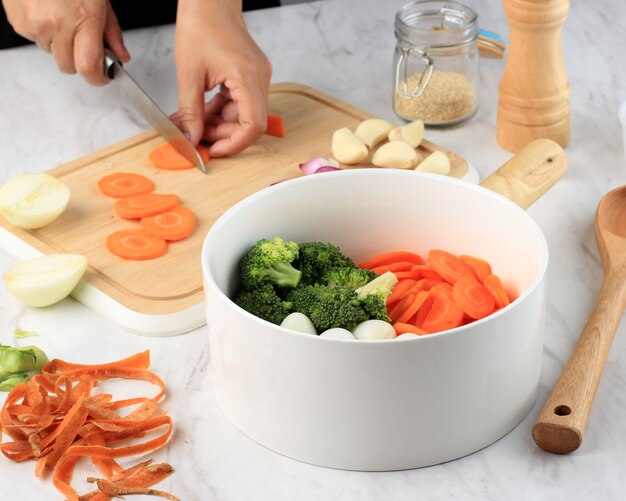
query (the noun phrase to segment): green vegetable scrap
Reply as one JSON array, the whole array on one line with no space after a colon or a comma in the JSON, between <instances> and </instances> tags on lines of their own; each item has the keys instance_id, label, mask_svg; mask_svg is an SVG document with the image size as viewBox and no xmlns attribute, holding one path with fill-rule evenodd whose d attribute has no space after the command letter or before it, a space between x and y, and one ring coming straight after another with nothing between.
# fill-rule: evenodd
<instances>
[{"instance_id":1,"label":"green vegetable scrap","mask_svg":"<svg viewBox=\"0 0 626 501\"><path fill-rule=\"evenodd\" d=\"M21 348L16 348L9 346L0 345L0 391L9 391L18 384L27 382L34 375L41 372L42 367L49 361L45 353L36 346L28 346Z\"/></svg>"},{"instance_id":2,"label":"green vegetable scrap","mask_svg":"<svg viewBox=\"0 0 626 501\"><path fill-rule=\"evenodd\" d=\"M357 268L356 264L348 257L343 254L339 247L333 245L328 243L316 242L300 243L299 255L293 265L302 272L301 284L306 285L321 283L323 276L333 268L342 267Z\"/></svg>"},{"instance_id":3,"label":"green vegetable scrap","mask_svg":"<svg viewBox=\"0 0 626 501\"><path fill-rule=\"evenodd\" d=\"M369 315L363 308L353 288L346 286L329 286L314 284L298 287L289 293L287 298L292 304L293 310L308 316L319 333L334 327L339 327L351 330L359 323L369 319Z\"/></svg>"},{"instance_id":4,"label":"green vegetable scrap","mask_svg":"<svg viewBox=\"0 0 626 501\"><path fill-rule=\"evenodd\" d=\"M234 300L237 305L256 316L263 319L276 324L280 324L291 311L291 303L282 300L277 294L271 284L264 284L255 289L241 292Z\"/></svg>"},{"instance_id":5,"label":"green vegetable scrap","mask_svg":"<svg viewBox=\"0 0 626 501\"><path fill-rule=\"evenodd\" d=\"M277 237L271 240L263 239L254 244L241 260L240 267L242 285L247 289L253 289L264 283L268 283L280 287L295 287L300 283L302 272L292 266L292 262L298 258L299 252L299 245L294 242L287 242Z\"/></svg>"},{"instance_id":6,"label":"green vegetable scrap","mask_svg":"<svg viewBox=\"0 0 626 501\"><path fill-rule=\"evenodd\" d=\"M30 337L38 336L38 333L35 331L27 331L20 328L15 328L14 333L14 337L18 339L20 339Z\"/></svg>"}]
</instances>

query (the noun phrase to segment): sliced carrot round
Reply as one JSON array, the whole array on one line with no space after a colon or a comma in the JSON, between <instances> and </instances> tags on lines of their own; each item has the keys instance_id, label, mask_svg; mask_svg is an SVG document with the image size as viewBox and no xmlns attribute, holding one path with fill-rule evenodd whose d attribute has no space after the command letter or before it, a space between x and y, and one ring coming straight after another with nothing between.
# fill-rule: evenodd
<instances>
[{"instance_id":1,"label":"sliced carrot round","mask_svg":"<svg viewBox=\"0 0 626 501\"><path fill-rule=\"evenodd\" d=\"M369 269L398 262L405 261L413 262L415 264L422 264L423 260L420 255L407 251L391 251L374 256L358 264L359 267Z\"/></svg>"},{"instance_id":2,"label":"sliced carrot round","mask_svg":"<svg viewBox=\"0 0 626 501\"><path fill-rule=\"evenodd\" d=\"M459 257L474 273L476 277L481 283L484 281L485 277L491 274L491 267L489 263L483 259L468 255L460 255Z\"/></svg>"},{"instance_id":3,"label":"sliced carrot round","mask_svg":"<svg viewBox=\"0 0 626 501\"><path fill-rule=\"evenodd\" d=\"M487 289L474 278L466 277L462 277L457 280L452 289L452 293L454 300L461 309L469 316L474 319L480 319L486 317L494 311L495 305L494 299Z\"/></svg>"},{"instance_id":4,"label":"sliced carrot round","mask_svg":"<svg viewBox=\"0 0 626 501\"><path fill-rule=\"evenodd\" d=\"M497 275L489 274L485 279L483 283L484 286L489 292L493 297L495 301L495 307L499 309L510 304L510 300L506 291L500 279Z\"/></svg>"},{"instance_id":5,"label":"sliced carrot round","mask_svg":"<svg viewBox=\"0 0 626 501\"><path fill-rule=\"evenodd\" d=\"M151 151L149 155L149 160L155 167L166 170L181 170L190 169L195 166L184 157L169 143L165 143ZM196 148L202 159L205 165L210 159L210 152L208 148L199 144Z\"/></svg>"},{"instance_id":6,"label":"sliced carrot round","mask_svg":"<svg viewBox=\"0 0 626 501\"><path fill-rule=\"evenodd\" d=\"M429 333L439 332L458 327L463 324L464 316L463 310L446 294L442 292L433 294L429 297L435 297L420 328Z\"/></svg>"},{"instance_id":7,"label":"sliced carrot round","mask_svg":"<svg viewBox=\"0 0 626 501\"><path fill-rule=\"evenodd\" d=\"M117 172L104 176L98 181L98 185L103 194L115 198L125 198L133 195L149 193L153 191L155 187L153 182L145 176L136 173L122 172Z\"/></svg>"},{"instance_id":8,"label":"sliced carrot round","mask_svg":"<svg viewBox=\"0 0 626 501\"><path fill-rule=\"evenodd\" d=\"M165 212L152 216L146 217L141 219L141 225L146 232L158 238L170 241L175 241L183 239L191 235L195 227L195 215L191 210L184 206L179 205Z\"/></svg>"},{"instance_id":9,"label":"sliced carrot round","mask_svg":"<svg viewBox=\"0 0 626 501\"><path fill-rule=\"evenodd\" d=\"M172 194L162 194L148 193L146 194L136 195L118 200L115 204L115 209L119 216L126 219L139 219L145 217L152 216L169 210L176 206L179 201L179 196Z\"/></svg>"},{"instance_id":10,"label":"sliced carrot round","mask_svg":"<svg viewBox=\"0 0 626 501\"><path fill-rule=\"evenodd\" d=\"M421 335L427 334L426 332L411 324L405 323L397 322L392 325L398 336L405 333L411 333Z\"/></svg>"},{"instance_id":11,"label":"sliced carrot round","mask_svg":"<svg viewBox=\"0 0 626 501\"><path fill-rule=\"evenodd\" d=\"M155 237L142 230L122 230L110 234L107 238L106 245L109 250L121 258L132 260L147 260L156 258L165 254L168 249L168 245L166 241Z\"/></svg>"},{"instance_id":12,"label":"sliced carrot round","mask_svg":"<svg viewBox=\"0 0 626 501\"><path fill-rule=\"evenodd\" d=\"M450 283L454 284L460 277L465 276L474 277L472 270L457 256L446 251L436 249L430 251L428 255L428 260L433 270Z\"/></svg>"}]
</instances>

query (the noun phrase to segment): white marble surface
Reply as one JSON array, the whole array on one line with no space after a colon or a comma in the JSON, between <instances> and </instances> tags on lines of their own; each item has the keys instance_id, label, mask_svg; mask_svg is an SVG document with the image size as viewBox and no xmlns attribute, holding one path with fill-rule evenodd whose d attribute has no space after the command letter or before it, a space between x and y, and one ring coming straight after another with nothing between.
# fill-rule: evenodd
<instances>
[{"instance_id":1,"label":"white marble surface","mask_svg":"<svg viewBox=\"0 0 626 501\"><path fill-rule=\"evenodd\" d=\"M158 460L169 460L177 472L161 485L186 500L329 500L461 499L466 500L621 500L626 498L626 392L626 324L619 329L598 391L582 448L568 456L554 456L539 450L532 441L530 431L536 416L585 323L600 285L602 271L592 234L594 210L603 194L626 181L626 165L617 108L626 97L626 73L620 48L626 39L626 4L618 0L573 3L564 32L565 61L571 83L572 127L571 144L567 149L570 165L566 177L528 211L547 235L551 255L543 369L536 404L521 424L498 442L467 457L441 465L417 470L383 473L337 471L304 464L272 453L243 436L228 422L216 405L212 389L205 327L184 336L161 339L142 338L117 329L72 299L45 310L23 309L0 287L0 343L15 343L12 333L15 326L40 332L40 337L27 340L39 344L50 356L85 362L110 361L147 348L152 349L153 369L166 379L170 390L167 403L176 422L176 433L169 446L154 456ZM295 81L314 86L375 114L393 119L390 103L394 13L405 0L331 0L246 14L250 29L274 64L274 81ZM87 86L78 78L57 73L51 57L31 47L0 52L0 182L19 172L46 170L139 132L143 127L120 102L113 86L98 89ZM495 144L497 86L504 62L489 59L480 61L482 91L478 116L460 129L428 132L428 138L468 158L484 177L511 156ZM128 67L168 112L176 109L176 86L173 68L172 26L126 33L127 42L134 59ZM32 464L14 464L4 459L0 461L0 499L40 500L60 498L49 481L34 480ZM467 0L479 13L482 27L508 35L500 1ZM6 270L13 262L0 252L0 271Z\"/></svg>"}]
</instances>

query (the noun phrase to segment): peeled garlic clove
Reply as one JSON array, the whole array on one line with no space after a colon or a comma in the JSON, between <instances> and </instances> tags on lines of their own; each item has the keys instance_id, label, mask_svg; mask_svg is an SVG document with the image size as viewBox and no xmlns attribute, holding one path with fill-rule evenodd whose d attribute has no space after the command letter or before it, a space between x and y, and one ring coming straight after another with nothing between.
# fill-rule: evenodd
<instances>
[{"instance_id":1,"label":"peeled garlic clove","mask_svg":"<svg viewBox=\"0 0 626 501\"><path fill-rule=\"evenodd\" d=\"M43 173L29 173L15 176L8 180L0 189L0 213L9 221L16 226L29 229L35 229L40 228L52 222L65 210L70 198L70 190L66 185L51 175Z\"/></svg>"},{"instance_id":2,"label":"peeled garlic clove","mask_svg":"<svg viewBox=\"0 0 626 501\"><path fill-rule=\"evenodd\" d=\"M373 164L380 167L391 167L403 169L413 169L417 166L419 158L416 151L408 144L402 141L394 141L382 145L374 154L372 160Z\"/></svg>"},{"instance_id":3,"label":"peeled garlic clove","mask_svg":"<svg viewBox=\"0 0 626 501\"><path fill-rule=\"evenodd\" d=\"M28 306L41 307L49 306L67 297L76 286L86 270L87 262L85 256L74 254L50 254L21 262L14 266L4 274L4 279L7 290L20 301Z\"/></svg>"},{"instance_id":4,"label":"peeled garlic clove","mask_svg":"<svg viewBox=\"0 0 626 501\"><path fill-rule=\"evenodd\" d=\"M388 134L395 126L388 121L376 118L372 118L363 121L358 125L355 131L355 135L359 138L370 148L375 146L387 138Z\"/></svg>"},{"instance_id":5,"label":"peeled garlic clove","mask_svg":"<svg viewBox=\"0 0 626 501\"><path fill-rule=\"evenodd\" d=\"M396 340L409 340L411 339L421 337L417 334L413 333L404 333L396 337Z\"/></svg>"},{"instance_id":6,"label":"peeled garlic clove","mask_svg":"<svg viewBox=\"0 0 626 501\"><path fill-rule=\"evenodd\" d=\"M355 338L361 340L371 340L392 339L396 337L396 333L392 325L382 320L374 319L370 320L367 320L357 325L352 332Z\"/></svg>"},{"instance_id":7,"label":"peeled garlic clove","mask_svg":"<svg viewBox=\"0 0 626 501\"><path fill-rule=\"evenodd\" d=\"M299 312L295 312L290 314L281 322L280 326L288 329L309 334L317 335L317 332L311 320L307 316Z\"/></svg>"},{"instance_id":8,"label":"peeled garlic clove","mask_svg":"<svg viewBox=\"0 0 626 501\"><path fill-rule=\"evenodd\" d=\"M389 141L403 141L415 148L419 146L423 138L424 132L424 123L420 119L403 126L394 128L389 132L388 137Z\"/></svg>"},{"instance_id":9,"label":"peeled garlic clove","mask_svg":"<svg viewBox=\"0 0 626 501\"><path fill-rule=\"evenodd\" d=\"M364 160L368 154L368 149L364 142L360 139L348 128L342 128L334 132L332 139L332 153L337 161L347 164L356 164Z\"/></svg>"},{"instance_id":10,"label":"peeled garlic clove","mask_svg":"<svg viewBox=\"0 0 626 501\"><path fill-rule=\"evenodd\" d=\"M350 339L354 340L355 338L353 334L349 330L342 328L332 328L320 333L320 337L335 339Z\"/></svg>"},{"instance_id":11,"label":"peeled garlic clove","mask_svg":"<svg viewBox=\"0 0 626 501\"><path fill-rule=\"evenodd\" d=\"M436 151L431 154L418 165L415 170L423 172L428 172L446 175L449 174L451 167L449 158L443 151Z\"/></svg>"}]
</instances>

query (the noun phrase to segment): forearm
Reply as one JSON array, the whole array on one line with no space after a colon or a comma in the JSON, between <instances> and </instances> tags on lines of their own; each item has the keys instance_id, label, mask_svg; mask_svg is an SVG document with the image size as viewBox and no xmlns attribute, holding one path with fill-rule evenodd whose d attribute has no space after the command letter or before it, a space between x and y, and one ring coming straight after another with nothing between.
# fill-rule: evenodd
<instances>
[{"instance_id":1,"label":"forearm","mask_svg":"<svg viewBox=\"0 0 626 501\"><path fill-rule=\"evenodd\" d=\"M242 10L242 0L178 0L177 20L184 19L202 19L210 25L206 27L219 28L229 24L235 21L245 26Z\"/></svg>"}]
</instances>

